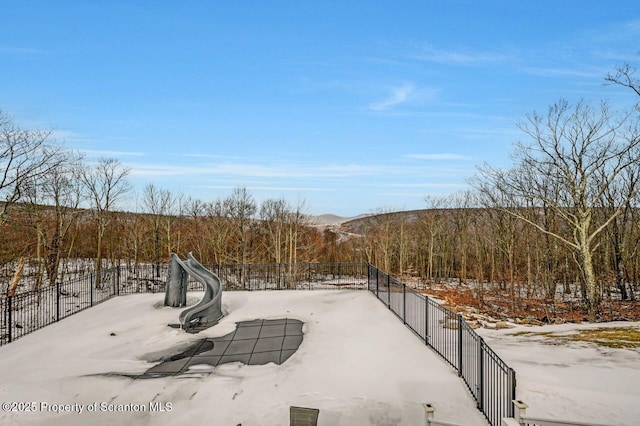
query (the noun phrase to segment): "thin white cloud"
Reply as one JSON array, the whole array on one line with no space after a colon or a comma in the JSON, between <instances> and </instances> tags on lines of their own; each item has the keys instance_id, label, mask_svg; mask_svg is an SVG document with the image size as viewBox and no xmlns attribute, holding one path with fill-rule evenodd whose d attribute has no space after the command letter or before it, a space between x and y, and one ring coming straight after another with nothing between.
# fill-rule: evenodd
<instances>
[{"instance_id":1,"label":"thin white cloud","mask_svg":"<svg viewBox=\"0 0 640 426\"><path fill-rule=\"evenodd\" d=\"M567 68L545 67L526 67L521 70L526 73L533 75L547 77L575 77L592 79L602 77L603 73L603 69L598 68L586 69L584 67L578 68Z\"/></svg>"},{"instance_id":2,"label":"thin white cloud","mask_svg":"<svg viewBox=\"0 0 640 426\"><path fill-rule=\"evenodd\" d=\"M178 153L177 156L184 157L192 158L215 159L240 159L244 157L238 156L231 156L218 154L196 153Z\"/></svg>"},{"instance_id":3,"label":"thin white cloud","mask_svg":"<svg viewBox=\"0 0 640 426\"><path fill-rule=\"evenodd\" d=\"M33 48L16 46L12 46L0 45L0 54L13 55L37 54L42 54L46 53L45 51Z\"/></svg>"},{"instance_id":4,"label":"thin white cloud","mask_svg":"<svg viewBox=\"0 0 640 426\"><path fill-rule=\"evenodd\" d=\"M126 157L133 156L138 157L146 155L142 152L121 151L99 150L79 149L78 151L88 156L95 157Z\"/></svg>"},{"instance_id":5,"label":"thin white cloud","mask_svg":"<svg viewBox=\"0 0 640 426\"><path fill-rule=\"evenodd\" d=\"M389 109L399 105L406 102L411 99L416 90L414 84L404 84L404 85L397 87L392 88L391 92L387 98L379 102L374 103L370 104L370 109L377 111L381 111Z\"/></svg>"},{"instance_id":6,"label":"thin white cloud","mask_svg":"<svg viewBox=\"0 0 640 426\"><path fill-rule=\"evenodd\" d=\"M427 160L450 161L466 160L470 160L473 158L457 154L447 153L441 153L439 154L408 154L404 156L408 158Z\"/></svg>"},{"instance_id":7,"label":"thin white cloud","mask_svg":"<svg viewBox=\"0 0 640 426\"><path fill-rule=\"evenodd\" d=\"M402 156L397 159L415 158L421 160L436 160L430 164L418 163L411 166L405 162L401 163L391 161L385 164L373 164L341 163L327 164L320 161L312 162L307 161L301 162L257 161L213 163L166 164L158 163L126 162L127 166L131 168L131 176L137 178L173 177L177 179L195 179L215 178L218 182L222 179L245 181L251 179L261 182L266 182L270 179L317 179L324 180L328 179L339 180L355 178L375 179L382 177L387 179L393 176L409 175L419 179L431 179L446 176L457 176L469 173L470 167L454 162L471 159L461 155L445 153L441 154L415 154ZM438 161L447 163L439 165Z\"/></svg>"},{"instance_id":8,"label":"thin white cloud","mask_svg":"<svg viewBox=\"0 0 640 426\"><path fill-rule=\"evenodd\" d=\"M278 178L303 178L326 177L337 177L365 175L377 172L369 166L353 165L330 165L326 166L318 165L286 164L280 164L276 163L272 164L229 163L225 164L219 164L205 169L214 174L229 175L251 177Z\"/></svg>"},{"instance_id":9,"label":"thin white cloud","mask_svg":"<svg viewBox=\"0 0 640 426\"><path fill-rule=\"evenodd\" d=\"M377 186L383 186L397 188L428 188L435 189L433 188L444 189L453 189L466 188L468 185L464 183L451 183L442 182L438 183L404 183L381 185Z\"/></svg>"},{"instance_id":10,"label":"thin white cloud","mask_svg":"<svg viewBox=\"0 0 640 426\"><path fill-rule=\"evenodd\" d=\"M70 139L74 139L78 138L78 135L72 131L66 130L52 130L50 136L55 139L61 139L65 140Z\"/></svg>"},{"instance_id":11,"label":"thin white cloud","mask_svg":"<svg viewBox=\"0 0 640 426\"><path fill-rule=\"evenodd\" d=\"M603 59L609 61L613 61L627 63L633 63L637 62L640 58L638 51L630 51L626 49L606 47L607 48L602 48L591 50L591 54L599 59ZM607 71L611 71L610 67Z\"/></svg>"},{"instance_id":12,"label":"thin white cloud","mask_svg":"<svg viewBox=\"0 0 640 426\"><path fill-rule=\"evenodd\" d=\"M101 142L95 139L86 137L74 132L70 130L65 130L55 129L51 131L51 138L65 142L76 146L80 144L86 144L88 143L97 145ZM89 153L89 151L85 149L75 149L78 151L86 153Z\"/></svg>"},{"instance_id":13,"label":"thin white cloud","mask_svg":"<svg viewBox=\"0 0 640 426\"><path fill-rule=\"evenodd\" d=\"M175 176L185 176L189 174L194 175L199 175L198 170L192 168L160 165L142 164L134 164L128 163L127 165L131 168L129 175L132 177L147 178Z\"/></svg>"},{"instance_id":14,"label":"thin white cloud","mask_svg":"<svg viewBox=\"0 0 640 426\"><path fill-rule=\"evenodd\" d=\"M368 165L349 164L345 165L334 165L322 166L318 167L318 171L324 172L338 176L363 175L366 175L383 173L387 173L386 167L374 165Z\"/></svg>"},{"instance_id":15,"label":"thin white cloud","mask_svg":"<svg viewBox=\"0 0 640 426\"><path fill-rule=\"evenodd\" d=\"M624 22L615 22L603 27L598 27L587 34L589 43L593 45L595 43L610 46L615 45L619 48L623 46L636 46L635 49L637 49L637 38L640 33L640 19L636 19Z\"/></svg>"},{"instance_id":16,"label":"thin white cloud","mask_svg":"<svg viewBox=\"0 0 640 426\"><path fill-rule=\"evenodd\" d=\"M452 65L483 65L506 62L510 56L503 53L490 52L451 50L439 49L427 44L423 44L416 49L417 51L412 55L415 59L425 61Z\"/></svg>"},{"instance_id":17,"label":"thin white cloud","mask_svg":"<svg viewBox=\"0 0 640 426\"><path fill-rule=\"evenodd\" d=\"M369 108L374 111L386 111L391 110L401 105L412 103L422 102L433 99L439 91L437 89L429 88L419 88L413 83L406 83L401 85L392 87L389 94L381 101L370 103Z\"/></svg>"},{"instance_id":18,"label":"thin white cloud","mask_svg":"<svg viewBox=\"0 0 640 426\"><path fill-rule=\"evenodd\" d=\"M341 177L373 175L390 172L385 168L378 166L351 164L342 165L338 164L330 165L288 164L277 163L269 164L247 163L233 163L229 162L218 164L178 165L154 164L128 164L131 168L131 175L138 177L179 176L226 176L268 178L318 178Z\"/></svg>"},{"instance_id":19,"label":"thin white cloud","mask_svg":"<svg viewBox=\"0 0 640 426\"><path fill-rule=\"evenodd\" d=\"M640 34L640 19L636 19L628 22L623 26L626 30L631 32L635 34Z\"/></svg>"},{"instance_id":20,"label":"thin white cloud","mask_svg":"<svg viewBox=\"0 0 640 426\"><path fill-rule=\"evenodd\" d=\"M246 185L247 190L266 191L296 191L294 192L303 191L329 191L334 190L330 188L310 187L299 187L277 186L266 186ZM197 187L208 189L232 189L237 188L237 185L203 185Z\"/></svg>"}]
</instances>

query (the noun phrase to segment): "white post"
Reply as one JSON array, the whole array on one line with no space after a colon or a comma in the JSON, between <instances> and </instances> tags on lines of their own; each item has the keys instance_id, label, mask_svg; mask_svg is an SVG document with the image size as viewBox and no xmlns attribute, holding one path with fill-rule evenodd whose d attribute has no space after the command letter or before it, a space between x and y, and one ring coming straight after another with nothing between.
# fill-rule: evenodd
<instances>
[{"instance_id":1,"label":"white post","mask_svg":"<svg viewBox=\"0 0 640 426\"><path fill-rule=\"evenodd\" d=\"M435 408L434 406L430 404L424 403L423 405L425 412L425 426L429 426L434 419Z\"/></svg>"},{"instance_id":2,"label":"white post","mask_svg":"<svg viewBox=\"0 0 640 426\"><path fill-rule=\"evenodd\" d=\"M524 418L526 415L526 410L529 406L527 404L520 400L515 400L511 401L513 402L515 408L514 412L514 416L516 420L519 424L524 424Z\"/></svg>"}]
</instances>

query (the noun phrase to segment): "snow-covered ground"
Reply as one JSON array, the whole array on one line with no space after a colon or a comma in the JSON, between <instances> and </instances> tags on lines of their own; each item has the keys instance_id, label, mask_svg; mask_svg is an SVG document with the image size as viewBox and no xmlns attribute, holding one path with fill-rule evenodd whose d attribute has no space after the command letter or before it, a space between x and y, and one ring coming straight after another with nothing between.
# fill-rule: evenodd
<instances>
[{"instance_id":1,"label":"snow-covered ground","mask_svg":"<svg viewBox=\"0 0 640 426\"><path fill-rule=\"evenodd\" d=\"M0 348L0 402L13 404L8 407L22 411L0 411L0 424L48 424L82 425L145 424L284 425L289 423L289 406L320 408L319 425L424 425L423 402L433 403L437 410L435 418L464 425L482 425L486 424L464 384L447 364L427 348L386 308L367 292L335 291L226 292L223 296L223 305L228 314L219 324L195 336L166 326L176 322L180 310L161 306L165 294L144 294L118 297L33 333ZM286 318L304 321L304 340L296 353L282 365L247 366L236 363L210 368L204 366L197 368L192 376L134 380L108 373L143 374L161 354L177 353L199 338L223 336L234 329L236 322L255 319ZM108 411L119 409L139 410L124 412Z\"/></svg>"},{"instance_id":2,"label":"snow-covered ground","mask_svg":"<svg viewBox=\"0 0 640 426\"><path fill-rule=\"evenodd\" d=\"M495 330L481 329L477 330L496 353L511 367L516 371L518 399L522 400L528 405L527 414L534 417L630 426L640 424L640 349L614 349L583 342L573 342L556 337L580 330L607 327L640 327L640 323L620 322L616 323L547 325L542 327L527 327L521 326L508 330ZM550 332L554 337L544 335Z\"/></svg>"}]
</instances>

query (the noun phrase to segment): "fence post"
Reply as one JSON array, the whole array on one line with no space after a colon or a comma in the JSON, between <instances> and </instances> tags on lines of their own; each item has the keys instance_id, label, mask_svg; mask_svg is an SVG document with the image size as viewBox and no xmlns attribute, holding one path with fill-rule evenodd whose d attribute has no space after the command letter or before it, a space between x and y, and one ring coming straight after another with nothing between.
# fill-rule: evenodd
<instances>
[{"instance_id":1,"label":"fence post","mask_svg":"<svg viewBox=\"0 0 640 426\"><path fill-rule=\"evenodd\" d=\"M523 419L526 415L526 410L529 406L521 400L514 400L508 405L511 407L511 414L507 417L511 417L515 418L518 424L523 424ZM518 409L516 410L514 409L514 405Z\"/></svg>"},{"instance_id":2,"label":"fence post","mask_svg":"<svg viewBox=\"0 0 640 426\"><path fill-rule=\"evenodd\" d=\"M93 281L93 273L90 273L89 279L90 295L90 305L92 308L94 304L93 301L93 296L94 298L93 292L94 288Z\"/></svg>"},{"instance_id":3,"label":"fence post","mask_svg":"<svg viewBox=\"0 0 640 426\"><path fill-rule=\"evenodd\" d=\"M116 282L117 294L119 297L120 293L120 282L121 284L120 275L120 266L119 264L116 268Z\"/></svg>"},{"instance_id":4,"label":"fence post","mask_svg":"<svg viewBox=\"0 0 640 426\"><path fill-rule=\"evenodd\" d=\"M60 284L58 281L56 284L56 321L59 321L60 319Z\"/></svg>"},{"instance_id":5,"label":"fence post","mask_svg":"<svg viewBox=\"0 0 640 426\"><path fill-rule=\"evenodd\" d=\"M391 282L389 273L388 275L387 273L387 289L388 299L388 308L391 309L391 305L390 301L391 297L391 289L390 284L391 286L390 280Z\"/></svg>"},{"instance_id":6,"label":"fence post","mask_svg":"<svg viewBox=\"0 0 640 426\"><path fill-rule=\"evenodd\" d=\"M462 362L463 358L462 353L462 327L463 323L462 314L458 314L458 325L457 329L458 333L458 374L459 377L462 377L463 373L463 367Z\"/></svg>"},{"instance_id":7,"label":"fence post","mask_svg":"<svg viewBox=\"0 0 640 426\"><path fill-rule=\"evenodd\" d=\"M311 280L311 263L308 263L308 274L309 290L311 290L312 283Z\"/></svg>"},{"instance_id":8,"label":"fence post","mask_svg":"<svg viewBox=\"0 0 640 426\"><path fill-rule=\"evenodd\" d=\"M429 299L428 295L425 295L425 343L428 347L429 345Z\"/></svg>"},{"instance_id":9,"label":"fence post","mask_svg":"<svg viewBox=\"0 0 640 426\"><path fill-rule=\"evenodd\" d=\"M511 394L511 398L512 400L516 400L516 374L514 369L513 368L509 368L509 374L508 378ZM514 404L510 403L512 404L508 404L508 407L507 412L508 416L506 417L514 417Z\"/></svg>"},{"instance_id":10,"label":"fence post","mask_svg":"<svg viewBox=\"0 0 640 426\"><path fill-rule=\"evenodd\" d=\"M8 296L7 298L8 318L8 343L12 342L12 302L13 296Z\"/></svg>"},{"instance_id":11,"label":"fence post","mask_svg":"<svg viewBox=\"0 0 640 426\"><path fill-rule=\"evenodd\" d=\"M406 324L406 284L403 283L403 324L407 325Z\"/></svg>"},{"instance_id":12,"label":"fence post","mask_svg":"<svg viewBox=\"0 0 640 426\"><path fill-rule=\"evenodd\" d=\"M482 337L478 336L478 376L477 380L478 384L478 389L477 408L482 412L484 404L483 402L484 390L484 359L483 352L484 341Z\"/></svg>"},{"instance_id":13,"label":"fence post","mask_svg":"<svg viewBox=\"0 0 640 426\"><path fill-rule=\"evenodd\" d=\"M379 300L379 271L376 266L376 296Z\"/></svg>"}]
</instances>

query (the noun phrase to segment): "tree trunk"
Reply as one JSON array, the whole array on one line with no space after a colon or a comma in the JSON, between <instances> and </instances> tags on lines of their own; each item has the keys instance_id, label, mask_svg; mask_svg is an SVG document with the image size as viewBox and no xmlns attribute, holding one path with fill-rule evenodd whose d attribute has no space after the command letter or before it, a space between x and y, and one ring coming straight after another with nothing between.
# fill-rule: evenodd
<instances>
[{"instance_id":1,"label":"tree trunk","mask_svg":"<svg viewBox=\"0 0 640 426\"><path fill-rule=\"evenodd\" d=\"M101 288L101 282L102 260L102 241L104 233L104 225L98 222L97 236L96 259L96 265L95 288Z\"/></svg>"},{"instance_id":2,"label":"tree trunk","mask_svg":"<svg viewBox=\"0 0 640 426\"><path fill-rule=\"evenodd\" d=\"M7 296L14 296L16 292L22 273L26 261L26 257L21 257L7 292Z\"/></svg>"},{"instance_id":3,"label":"tree trunk","mask_svg":"<svg viewBox=\"0 0 640 426\"><path fill-rule=\"evenodd\" d=\"M601 301L601 297L596 280L592 262L592 256L589 247L581 246L579 255L582 265L583 278L586 289L586 298L585 302L587 310L590 315L594 315L599 309Z\"/></svg>"}]
</instances>

